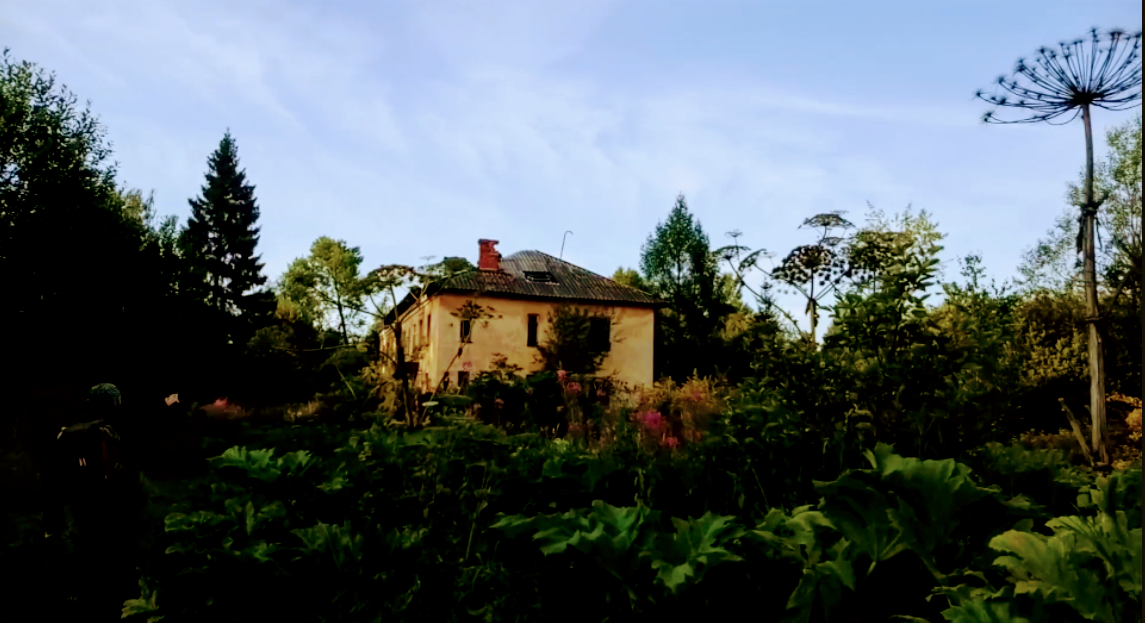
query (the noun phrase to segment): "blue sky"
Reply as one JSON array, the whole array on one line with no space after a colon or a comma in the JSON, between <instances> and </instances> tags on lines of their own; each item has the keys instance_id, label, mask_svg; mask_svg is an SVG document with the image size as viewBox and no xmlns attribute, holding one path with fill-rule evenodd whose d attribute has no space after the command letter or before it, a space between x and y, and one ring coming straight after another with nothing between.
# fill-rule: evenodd
<instances>
[{"instance_id":1,"label":"blue sky","mask_svg":"<svg viewBox=\"0 0 1145 623\"><path fill-rule=\"evenodd\" d=\"M816 213L839 209L861 224L868 201L889 213L912 207L930 211L944 232L949 276L957 274L954 258L980 251L992 277L1014 276L1022 252L1051 226L1085 157L1081 123L1064 126L983 126L978 119L989 108L972 95L1039 47L1084 34L1091 27L1141 29L1141 5L1130 0L949 2L660 0L300 2L144 0L9 2L0 16L0 40L14 55L54 71L106 123L125 184L155 193L159 213L187 218L189 198L199 193L208 156L229 126L262 209L260 253L273 280L321 234L361 247L368 267L457 254L476 260L478 238L498 238L503 254L530 248L558 255L564 230L570 230L564 259L606 275L638 264L641 245L682 191L716 247L728 242L725 231L742 230L741 243L782 253L813 239L797 225ZM1138 114L1097 112L1098 133Z\"/></svg>"}]
</instances>

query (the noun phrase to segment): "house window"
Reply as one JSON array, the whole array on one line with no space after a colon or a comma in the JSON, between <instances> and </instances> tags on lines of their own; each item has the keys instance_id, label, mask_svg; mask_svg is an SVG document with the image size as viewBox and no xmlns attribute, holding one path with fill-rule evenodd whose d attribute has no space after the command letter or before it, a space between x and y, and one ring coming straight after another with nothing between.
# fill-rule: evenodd
<instances>
[{"instance_id":1,"label":"house window","mask_svg":"<svg viewBox=\"0 0 1145 623\"><path fill-rule=\"evenodd\" d=\"M418 345L424 344L424 335L425 337L424 328L424 321L419 320L419 328L418 332L417 341Z\"/></svg>"},{"instance_id":2,"label":"house window","mask_svg":"<svg viewBox=\"0 0 1145 623\"><path fill-rule=\"evenodd\" d=\"M447 370L443 375L439 385L440 392L444 393L448 391L449 387L450 379L450 375Z\"/></svg>"},{"instance_id":3,"label":"house window","mask_svg":"<svg viewBox=\"0 0 1145 623\"><path fill-rule=\"evenodd\" d=\"M463 343L467 343L471 342L471 320L465 319L460 321L460 338Z\"/></svg>"},{"instance_id":4,"label":"house window","mask_svg":"<svg viewBox=\"0 0 1145 623\"><path fill-rule=\"evenodd\" d=\"M538 346L538 333L539 315L535 314L529 314L528 317L527 340L527 347L534 347Z\"/></svg>"},{"instance_id":5,"label":"house window","mask_svg":"<svg viewBox=\"0 0 1145 623\"><path fill-rule=\"evenodd\" d=\"M611 341L610 336L610 319L605 317L595 317L590 319L589 332L589 345L592 350L600 352L606 352L610 350Z\"/></svg>"},{"instance_id":6,"label":"house window","mask_svg":"<svg viewBox=\"0 0 1145 623\"><path fill-rule=\"evenodd\" d=\"M426 340L428 344L431 332L432 315L427 314L426 323Z\"/></svg>"},{"instance_id":7,"label":"house window","mask_svg":"<svg viewBox=\"0 0 1145 623\"><path fill-rule=\"evenodd\" d=\"M469 383L469 371L457 371L458 381L458 387L460 391L465 391Z\"/></svg>"}]
</instances>

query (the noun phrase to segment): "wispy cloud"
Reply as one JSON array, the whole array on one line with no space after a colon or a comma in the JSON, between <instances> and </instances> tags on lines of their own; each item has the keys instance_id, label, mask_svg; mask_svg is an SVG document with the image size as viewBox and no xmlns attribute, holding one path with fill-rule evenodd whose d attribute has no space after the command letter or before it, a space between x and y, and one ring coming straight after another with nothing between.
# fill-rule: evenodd
<instances>
[{"instance_id":1,"label":"wispy cloud","mask_svg":"<svg viewBox=\"0 0 1145 623\"><path fill-rule=\"evenodd\" d=\"M198 193L207 158L225 126L233 129L263 209L261 251L274 278L320 234L361 245L369 263L416 262L421 255L475 255L477 237L500 237L506 253L527 247L556 252L564 230L572 230L565 258L603 273L637 263L641 243L668 211L677 192L684 192L715 245L725 244L724 231L741 229L746 243L782 252L806 241L795 228L811 213L840 209L862 212L868 199L890 212L911 203L931 210L948 231L951 255L976 248L987 250L987 261L1006 268L1016 263L1021 235L1033 241L1046 227L1033 217L1057 214L1063 182L1074 177L1077 159L1062 155L1081 142L1068 133L1032 128L977 128L981 108L970 100L979 72L986 81L1011 59L951 79L967 83L965 100L916 88L909 99L870 100L811 75L798 86L771 80L766 67L750 70L692 40L688 23L665 35L668 48L685 39L697 51L688 66L656 65L638 76L625 75L607 62L618 43L601 34L628 1L596 0L561 3L446 0L322 5L262 0L242 3L132 0L95 4L61 0L7 6L0 33L18 55L54 69L107 120L127 182L156 190L162 210L186 214L186 198ZM869 65L848 67L844 57L831 72L870 71ZM879 73L908 73L901 67L879 67Z\"/></svg>"}]
</instances>

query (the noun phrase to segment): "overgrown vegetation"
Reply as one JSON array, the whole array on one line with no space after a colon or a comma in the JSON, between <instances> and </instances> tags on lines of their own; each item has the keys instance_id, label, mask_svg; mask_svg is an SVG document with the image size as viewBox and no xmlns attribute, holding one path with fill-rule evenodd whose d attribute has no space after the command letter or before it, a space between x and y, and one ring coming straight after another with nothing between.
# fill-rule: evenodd
<instances>
[{"instance_id":1,"label":"overgrown vegetation","mask_svg":"<svg viewBox=\"0 0 1145 623\"><path fill-rule=\"evenodd\" d=\"M8 587L42 608L42 618L65 617L76 589L59 570L74 563L70 531L63 551L50 549L41 530L38 475L51 435L82 412L83 390L113 377L129 396L181 392L188 410L159 421L137 402L138 423L124 434L141 449L136 461L148 499L137 544L139 595L124 595L125 619L169 622L271 618L335 621L528 621L552 618L604 621L760 616L793 622L908 620L934 622L1141 621L1141 527L1140 120L1109 132L1110 153L1088 178L1109 200L1095 222L1112 232L1096 258L1105 374L1109 464L1100 464L1100 444L1084 435L1091 396L1087 347L1093 304L1076 279L1084 266L1071 262L1080 225L1071 212L1025 257L1023 283L988 283L981 256L963 257L957 279L940 272L941 230L931 213L870 211L860 227L835 212L810 216L804 223L821 234L768 270L758 263L774 254L736 244L715 250L681 195L643 248L640 271L618 269L616 279L668 302L657 323L655 386L627 388L610 376L589 313L570 305L555 308L532 373L500 357L462 388L442 386L418 396L408 371L419 346L399 313L473 266L457 257L424 266L386 265L369 271L358 247L323 236L268 291L256 251L258 209L229 132L212 158L192 223L158 222L149 197L118 186L99 124L47 75L5 55L0 76L0 220L6 221L0 267L13 276L4 313L17 334L10 359L27 363L10 380L23 400L4 416L3 476L5 562L17 570ZM180 322L193 346L156 354L119 337L158 329L160 322ZM455 316L478 331L499 315L478 293ZM64 370L50 364L80 334L94 342ZM771 293L786 286L805 295L804 310L783 310ZM86 313L64 325L62 314L70 300L83 300Z\"/></svg>"}]
</instances>

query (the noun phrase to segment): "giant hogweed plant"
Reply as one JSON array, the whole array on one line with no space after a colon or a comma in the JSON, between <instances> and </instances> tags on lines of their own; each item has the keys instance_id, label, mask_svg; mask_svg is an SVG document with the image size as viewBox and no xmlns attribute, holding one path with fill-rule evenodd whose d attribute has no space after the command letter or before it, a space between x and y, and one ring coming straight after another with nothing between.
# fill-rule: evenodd
<instances>
[{"instance_id":1,"label":"giant hogweed plant","mask_svg":"<svg viewBox=\"0 0 1145 623\"><path fill-rule=\"evenodd\" d=\"M737 416L719 419L690 460L661 461L641 452L600 452L534 435L511 435L461 418L414 433L374 427L354 434L337 451L317 453L234 447L213 460L209 495L192 506L177 508L166 517L166 565L153 566L126 612L172 621L319 611L326 620L532 620L555 607L591 620L629 620L689 612L715 614L754 605L796 622L848 620L861 610L866 618L963 621L1116 620L1140 606L1140 471L1093 483L1086 474L1065 470L1056 455L1020 449L983 454L978 462L993 484L984 487L962 463L902 457L883 443L862 455L868 465L813 485L819 501L794 507L782 495L764 502L762 493L736 505L736 498L751 490L748 480L729 477L755 471L763 484L786 472L756 454L759 448L806 448L812 436L796 429L797 415L773 400L762 405L777 426ZM1046 472L1083 496L1064 518L1040 492L1031 500L1007 488L1027 486L1021 474ZM249 597L275 594L271 605Z\"/></svg>"},{"instance_id":2,"label":"giant hogweed plant","mask_svg":"<svg viewBox=\"0 0 1145 623\"><path fill-rule=\"evenodd\" d=\"M732 516L719 517L708 513L697 519L671 519L673 532L656 529L661 514L642 506L617 508L597 499L590 509L573 510L559 515L503 516L492 527L511 537L528 534L546 556L577 551L613 581L603 585L607 602L627 606L638 612L644 598L636 592L647 593L650 583L654 594L658 588L673 595L699 583L707 571L720 564L743 560L725 547L743 534L743 528L735 523Z\"/></svg>"},{"instance_id":3,"label":"giant hogweed plant","mask_svg":"<svg viewBox=\"0 0 1145 623\"><path fill-rule=\"evenodd\" d=\"M769 559L781 564L753 581L773 583L776 573L801 579L787 597L784 622L843 621L859 610L870 620L1034 621L1071 619L1054 606L1074 607L1084 618L1111 612L1121 617L1140 597L1131 588L1140 575L1140 548L1133 549L1132 538L1139 538L1140 512L1131 478L1118 484L1103 480L1082 489L1096 507L1111 499L1095 515L1047 519L1044 509L1022 495L1010 496L999 488L980 486L967 466L951 460L922 460L896 455L890 446L879 444L865 455L870 467L847 472L833 481L816 483L820 503L785 511L775 507L751 530L733 516L706 515L696 520L671 519L674 532L657 512L643 505L615 507L598 500L589 508L554 514L502 516L492 527L512 538L528 538L546 559L558 555L596 580L584 589L603 596L601 606L648 617L710 588L702 582L706 574L727 564L748 565ZM1061 552L1065 544L1084 544L1078 562L1104 560L1107 574L1054 576L1055 563L1038 548ZM1056 532L1073 531L1055 543L1033 528L1037 520ZM1076 588L1090 591L1086 604L1067 597ZM1123 592L1093 587L1114 580ZM1039 452L1027 457L1037 464ZM999 552L1019 555L999 558Z\"/></svg>"},{"instance_id":4,"label":"giant hogweed plant","mask_svg":"<svg viewBox=\"0 0 1145 623\"><path fill-rule=\"evenodd\" d=\"M990 539L989 548L998 554L992 565L1007 572L1004 581L991 582L982 574L963 573L967 577L974 574L981 580L976 587L965 584L940 586L935 592L945 594L953 606L942 614L949 620L972 623L991 621L1097 621L1104 623L1142 621L1142 600L1141 471L1115 472L1109 477L1099 476L1094 484L1084 487L1078 498L1079 514L1056 517L1043 524L1053 533L1049 535L1033 530L1033 519L1021 520L1014 528Z\"/></svg>"},{"instance_id":5,"label":"giant hogweed plant","mask_svg":"<svg viewBox=\"0 0 1145 623\"><path fill-rule=\"evenodd\" d=\"M442 620L457 599L476 611L489 607L487 582L500 585L508 580L486 530L490 513L528 511L537 497L558 507L587 503L594 494L617 502L651 497L623 483L632 479L627 470L572 447L565 452L533 435L510 438L494 428L459 419L443 426L410 433L375 427L351 437L331 458L296 450L280 455L272 449L231 448L211 461L214 482L200 483L211 491L191 508L181 507L165 517L166 562L151 567L141 597L129 604L133 612L155 612L169 620L194 620L224 612L246 612L252 606L243 596L254 589L286 593L278 608L330 611L331 620L353 619L365 610L398 614L408 607L424 612L412 620ZM364 585L384 579L389 590L379 592Z\"/></svg>"},{"instance_id":6,"label":"giant hogweed plant","mask_svg":"<svg viewBox=\"0 0 1145 623\"><path fill-rule=\"evenodd\" d=\"M882 444L866 454L872 468L852 471L832 482L816 483L822 497L818 505L798 507L788 514L774 509L760 526L745 536L768 546L804 567L802 579L788 601L786 621L846 620L846 613L861 609L870 620L943 620L970 623L1066 620L1140 621L1141 563L1140 472L1127 472L1082 488L1078 505L1096 511L1082 516L1057 517L1043 523L1055 533L1051 537L1034 530L1035 520L1045 520L1045 514L1025 496L1008 497L997 487L982 487L973 480L969 467L951 460L935 461L901 457ZM921 600L928 584L931 595ZM987 543L994 556L982 550Z\"/></svg>"}]
</instances>

